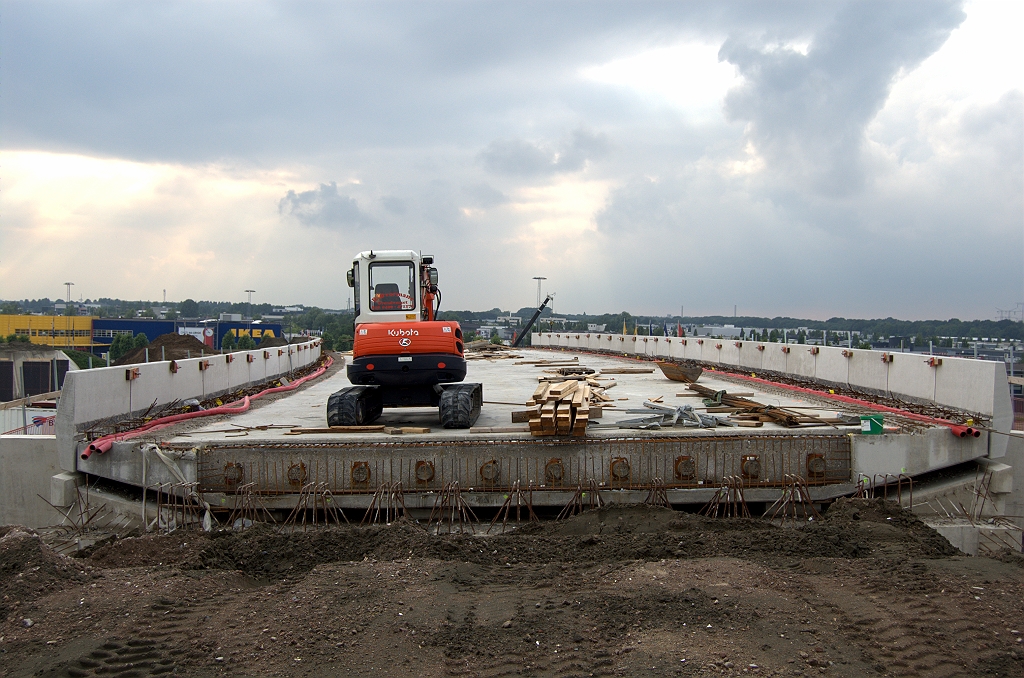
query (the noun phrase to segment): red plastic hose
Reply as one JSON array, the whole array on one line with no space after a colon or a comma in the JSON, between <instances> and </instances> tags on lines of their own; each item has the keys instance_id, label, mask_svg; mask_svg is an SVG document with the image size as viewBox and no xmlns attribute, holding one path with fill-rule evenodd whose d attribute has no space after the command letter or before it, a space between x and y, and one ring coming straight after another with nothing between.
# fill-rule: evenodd
<instances>
[{"instance_id":1,"label":"red plastic hose","mask_svg":"<svg viewBox=\"0 0 1024 678\"><path fill-rule=\"evenodd\" d=\"M212 409L194 412L175 414L153 420L140 427L124 433L112 434L94 440L81 454L81 458L85 460L95 453L103 454L111 448L113 443L130 439L146 433L165 428L175 423L194 418L224 414L239 414L247 411L250 407L251 401L269 394L293 390L305 382L322 375L333 363L333 359L328 356L323 366L308 375L286 385L266 389L252 396L245 396L242 400L222 405Z\"/></svg>"}]
</instances>

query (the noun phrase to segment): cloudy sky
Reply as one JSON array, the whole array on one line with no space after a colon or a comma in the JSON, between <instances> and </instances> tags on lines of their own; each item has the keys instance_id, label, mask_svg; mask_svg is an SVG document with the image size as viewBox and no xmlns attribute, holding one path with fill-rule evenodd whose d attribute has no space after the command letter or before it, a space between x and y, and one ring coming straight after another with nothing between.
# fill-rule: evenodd
<instances>
[{"instance_id":1,"label":"cloudy sky","mask_svg":"<svg viewBox=\"0 0 1024 678\"><path fill-rule=\"evenodd\" d=\"M556 311L712 314L827 317L988 318L1024 299L1024 2L967 2L409 2L3 2L0 9L0 298L61 297L69 280L76 296L95 297L244 300L247 287L257 290L253 301L344 307L349 297L343 274L354 253L367 249L415 249L435 255L446 309L518 308L535 302L534 276L547 276Z\"/></svg>"}]
</instances>

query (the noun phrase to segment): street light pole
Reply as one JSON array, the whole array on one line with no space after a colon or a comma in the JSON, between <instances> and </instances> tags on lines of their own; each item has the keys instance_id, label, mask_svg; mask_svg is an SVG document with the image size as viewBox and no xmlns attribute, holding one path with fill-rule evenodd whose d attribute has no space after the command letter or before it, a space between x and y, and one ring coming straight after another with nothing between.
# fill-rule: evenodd
<instances>
[{"instance_id":1,"label":"street light pole","mask_svg":"<svg viewBox=\"0 0 1024 678\"><path fill-rule=\"evenodd\" d=\"M70 297L71 293L70 288L75 284L72 282L65 282L64 284L67 290L67 298L65 310L66 320L66 325L65 344L67 348L69 340L68 337L70 321L69 314L70 316Z\"/></svg>"},{"instance_id":2,"label":"street light pole","mask_svg":"<svg viewBox=\"0 0 1024 678\"><path fill-rule=\"evenodd\" d=\"M251 289L244 290L248 295L248 327L249 337L252 338L251 329L252 318L251 307L251 300L252 294L256 291Z\"/></svg>"},{"instance_id":3,"label":"street light pole","mask_svg":"<svg viewBox=\"0 0 1024 678\"><path fill-rule=\"evenodd\" d=\"M542 281L548 279L545 277L541 277L537 276L532 279L537 280L537 301L536 303L537 307L540 307L542 300L542 292L541 288L542 284Z\"/></svg>"}]
</instances>

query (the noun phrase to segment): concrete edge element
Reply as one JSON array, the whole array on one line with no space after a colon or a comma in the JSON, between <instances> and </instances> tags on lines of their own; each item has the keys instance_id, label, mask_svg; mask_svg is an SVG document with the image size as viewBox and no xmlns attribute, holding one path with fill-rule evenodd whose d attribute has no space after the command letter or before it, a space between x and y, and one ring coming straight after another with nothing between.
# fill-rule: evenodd
<instances>
[{"instance_id":1,"label":"concrete edge element","mask_svg":"<svg viewBox=\"0 0 1024 678\"><path fill-rule=\"evenodd\" d=\"M861 349L714 339L703 337L653 337L575 332L531 333L532 346L538 348L594 350L629 356L686 359L713 363L753 372L768 370L831 385L843 385L868 393L896 395L911 401L936 404L991 417L990 427L998 432L1009 433L1014 418L1005 366L1000 362L951 357L939 358L918 353L896 353ZM1008 440L1004 434L987 438L987 456L995 459L1005 456Z\"/></svg>"},{"instance_id":2,"label":"concrete edge element","mask_svg":"<svg viewBox=\"0 0 1024 678\"><path fill-rule=\"evenodd\" d=\"M271 380L316 362L321 354L321 340L314 339L304 343L175 361L165 361L70 372L66 377L56 416L56 431L60 469L76 472L79 436L87 427L102 420L140 415L152 405L193 398L201 399L231 392L246 386Z\"/></svg>"}]
</instances>

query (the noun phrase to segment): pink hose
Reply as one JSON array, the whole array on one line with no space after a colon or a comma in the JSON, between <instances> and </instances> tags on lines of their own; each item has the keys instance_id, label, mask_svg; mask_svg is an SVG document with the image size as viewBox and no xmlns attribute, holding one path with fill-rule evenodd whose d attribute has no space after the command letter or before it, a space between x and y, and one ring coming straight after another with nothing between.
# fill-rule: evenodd
<instances>
[{"instance_id":1,"label":"pink hose","mask_svg":"<svg viewBox=\"0 0 1024 678\"><path fill-rule=\"evenodd\" d=\"M239 414L247 411L250 407L251 401L266 395L293 390L302 384L323 374L333 364L333 359L328 356L324 365L308 375L286 385L266 389L252 396L245 396L242 400L222 405L212 409L171 415L153 420L138 428L124 433L112 434L94 440L81 454L81 459L86 460L94 453L102 454L110 450L113 443L130 439L146 433L165 428L181 421L202 417L223 414Z\"/></svg>"}]
</instances>

